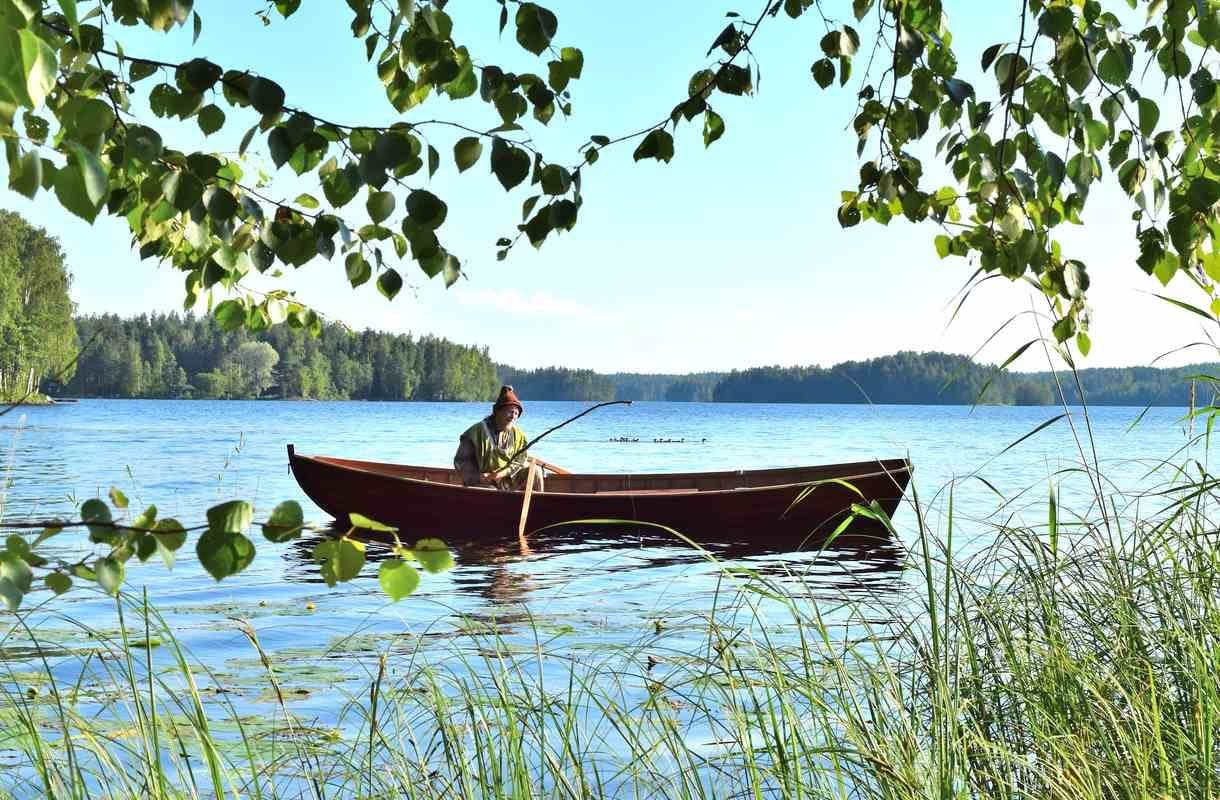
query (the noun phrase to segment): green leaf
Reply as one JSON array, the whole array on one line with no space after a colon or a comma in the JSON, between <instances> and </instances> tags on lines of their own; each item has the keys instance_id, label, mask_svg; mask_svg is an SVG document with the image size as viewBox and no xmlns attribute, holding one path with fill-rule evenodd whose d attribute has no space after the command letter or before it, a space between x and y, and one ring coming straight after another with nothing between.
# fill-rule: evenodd
<instances>
[{"instance_id":1,"label":"green leaf","mask_svg":"<svg viewBox=\"0 0 1220 800\"><path fill-rule=\"evenodd\" d=\"M267 522L262 527L263 536L273 542L280 543L294 539L299 537L304 523L303 513L299 504L294 501L283 501L275 507Z\"/></svg>"},{"instance_id":2,"label":"green leaf","mask_svg":"<svg viewBox=\"0 0 1220 800\"><path fill-rule=\"evenodd\" d=\"M1096 119L1089 119L1085 124L1085 128L1086 138L1089 148L1094 151L1099 150L1106 145L1109 137L1109 127L1104 121Z\"/></svg>"},{"instance_id":3,"label":"green leaf","mask_svg":"<svg viewBox=\"0 0 1220 800\"><path fill-rule=\"evenodd\" d=\"M479 138L471 136L459 139L454 145L454 159L459 172L463 172L475 164L481 155L482 149L482 144Z\"/></svg>"},{"instance_id":4,"label":"green leaf","mask_svg":"<svg viewBox=\"0 0 1220 800\"><path fill-rule=\"evenodd\" d=\"M1165 252L1157 262L1154 268L1153 274L1164 286L1168 284L1176 274L1180 266L1180 262L1177 255L1171 252Z\"/></svg>"},{"instance_id":5,"label":"green leaf","mask_svg":"<svg viewBox=\"0 0 1220 800\"><path fill-rule=\"evenodd\" d=\"M442 540L434 538L426 538L417 541L413 550L415 557L426 571L434 574L448 570L455 565L450 550Z\"/></svg>"},{"instance_id":6,"label":"green leaf","mask_svg":"<svg viewBox=\"0 0 1220 800\"><path fill-rule=\"evenodd\" d=\"M386 131L377 138L373 147L373 151L378 159L386 168L391 169L405 163L418 156L421 150L421 146L419 140L412 136L403 134L396 131Z\"/></svg>"},{"instance_id":7,"label":"green leaf","mask_svg":"<svg viewBox=\"0 0 1220 800\"><path fill-rule=\"evenodd\" d=\"M237 330L244 325L246 318L246 310L241 300L226 300L217 305L213 313L222 330L229 332Z\"/></svg>"},{"instance_id":8,"label":"green leaf","mask_svg":"<svg viewBox=\"0 0 1220 800\"><path fill-rule=\"evenodd\" d=\"M223 127L225 120L225 115L222 109L214 104L209 104L198 111L197 119L197 123L202 132L206 135L214 133Z\"/></svg>"},{"instance_id":9,"label":"green leaf","mask_svg":"<svg viewBox=\"0 0 1220 800\"><path fill-rule=\"evenodd\" d=\"M19 606L22 599L32 586L33 573L28 564L21 558L11 553L0 551L0 596L4 599L6 607L11 611L15 611Z\"/></svg>"},{"instance_id":10,"label":"green leaf","mask_svg":"<svg viewBox=\"0 0 1220 800\"><path fill-rule=\"evenodd\" d=\"M575 47L563 47L560 54L561 60L565 67L568 75L570 79L575 80L580 78L583 71L583 54L581 50Z\"/></svg>"},{"instance_id":11,"label":"green leaf","mask_svg":"<svg viewBox=\"0 0 1220 800\"><path fill-rule=\"evenodd\" d=\"M409 216L414 223L425 230L435 230L444 222L447 216L447 206L440 198L425 190L414 190L408 196L406 202L406 209Z\"/></svg>"},{"instance_id":12,"label":"green leaf","mask_svg":"<svg viewBox=\"0 0 1220 800\"><path fill-rule=\"evenodd\" d=\"M81 520L86 523L111 523L113 520L110 509L103 500L92 498L83 503L80 509ZM112 527L107 524L101 524L95 525L89 524L90 536L94 541L101 541L113 533Z\"/></svg>"},{"instance_id":13,"label":"green leaf","mask_svg":"<svg viewBox=\"0 0 1220 800\"><path fill-rule=\"evenodd\" d=\"M59 4L62 12L69 25L69 28L72 34L72 38L78 42L80 41L80 24L76 4L76 0L59 0Z\"/></svg>"},{"instance_id":14,"label":"green leaf","mask_svg":"<svg viewBox=\"0 0 1220 800\"><path fill-rule=\"evenodd\" d=\"M152 63L147 61L132 61L129 71L129 80L132 84L152 75L159 69L158 65Z\"/></svg>"},{"instance_id":15,"label":"green leaf","mask_svg":"<svg viewBox=\"0 0 1220 800\"><path fill-rule=\"evenodd\" d=\"M1029 65L1026 59L1018 53L1005 53L996 60L994 70L997 82L1003 94L1011 94L1024 83L1029 74Z\"/></svg>"},{"instance_id":16,"label":"green leaf","mask_svg":"<svg viewBox=\"0 0 1220 800\"><path fill-rule=\"evenodd\" d=\"M738 96L748 94L753 91L750 69L735 64L729 63L722 66L716 75L716 88L727 94Z\"/></svg>"},{"instance_id":17,"label":"green leaf","mask_svg":"<svg viewBox=\"0 0 1220 800\"><path fill-rule=\"evenodd\" d=\"M546 166L541 170L540 181L544 193L554 196L565 194L571 186L571 176L565 168L556 164L551 164Z\"/></svg>"},{"instance_id":18,"label":"green leaf","mask_svg":"<svg viewBox=\"0 0 1220 800\"><path fill-rule=\"evenodd\" d=\"M478 90L479 83L475 71L473 63L468 60L461 64L456 76L451 80L443 84L442 89L451 99L456 100L463 99L472 95Z\"/></svg>"},{"instance_id":19,"label":"green leaf","mask_svg":"<svg viewBox=\"0 0 1220 800\"><path fill-rule=\"evenodd\" d=\"M374 223L379 223L385 220L393 213L395 206L395 199L392 193L385 191L378 191L370 193L366 203L366 207L371 218Z\"/></svg>"},{"instance_id":20,"label":"green leaf","mask_svg":"<svg viewBox=\"0 0 1220 800\"><path fill-rule=\"evenodd\" d=\"M198 539L196 552L200 562L211 576L218 581L242 571L251 563L255 555L255 547L249 539L240 533L228 532L211 528Z\"/></svg>"},{"instance_id":21,"label":"green leaf","mask_svg":"<svg viewBox=\"0 0 1220 800\"><path fill-rule=\"evenodd\" d=\"M951 246L951 240L949 236L941 234L935 237L935 246L938 256L942 259L946 258L949 255Z\"/></svg>"},{"instance_id":22,"label":"green leaf","mask_svg":"<svg viewBox=\"0 0 1220 800\"><path fill-rule=\"evenodd\" d=\"M349 515L350 524L355 528L372 531L381 532L396 532L398 529L382 523L360 514L352 512Z\"/></svg>"},{"instance_id":23,"label":"green leaf","mask_svg":"<svg viewBox=\"0 0 1220 800\"><path fill-rule=\"evenodd\" d=\"M724 122L721 116L709 108L705 113L704 120L703 138L705 143L705 147L709 147L711 143L715 142L723 135L725 127Z\"/></svg>"},{"instance_id":24,"label":"green leaf","mask_svg":"<svg viewBox=\"0 0 1220 800\"><path fill-rule=\"evenodd\" d=\"M633 154L634 161L638 161L647 158L654 158L660 161L670 162L674 154L673 140L671 135L663 129L654 129L648 133Z\"/></svg>"},{"instance_id":25,"label":"green leaf","mask_svg":"<svg viewBox=\"0 0 1220 800\"><path fill-rule=\"evenodd\" d=\"M37 150L31 150L21 155L18 159L10 163L9 188L32 200L42 183L42 160Z\"/></svg>"},{"instance_id":26,"label":"green leaf","mask_svg":"<svg viewBox=\"0 0 1220 800\"><path fill-rule=\"evenodd\" d=\"M97 156L87 149L74 142L67 142L71 154L67 165L55 174L55 190L58 199L65 208L88 222L92 222L100 211L108 193L108 178Z\"/></svg>"},{"instance_id":27,"label":"green leaf","mask_svg":"<svg viewBox=\"0 0 1220 800\"><path fill-rule=\"evenodd\" d=\"M828 58L822 58L815 62L811 68L811 72L816 83L823 89L828 88L834 80L835 74L835 70L834 63Z\"/></svg>"},{"instance_id":28,"label":"green leaf","mask_svg":"<svg viewBox=\"0 0 1220 800\"><path fill-rule=\"evenodd\" d=\"M0 574L0 597L9 611L16 611L19 607L24 594L11 580ZM0 573L2 573L4 568L4 562L0 560Z\"/></svg>"},{"instance_id":29,"label":"green leaf","mask_svg":"<svg viewBox=\"0 0 1220 800\"><path fill-rule=\"evenodd\" d=\"M380 585L385 594L394 602L410 595L416 590L420 582L420 577L418 571L398 558L390 558L382 562L378 575Z\"/></svg>"},{"instance_id":30,"label":"green leaf","mask_svg":"<svg viewBox=\"0 0 1220 800\"><path fill-rule=\"evenodd\" d=\"M366 259L358 252L353 252L348 254L345 260L345 269L346 275L352 287L355 288L368 281L371 276L371 268Z\"/></svg>"},{"instance_id":31,"label":"green leaf","mask_svg":"<svg viewBox=\"0 0 1220 800\"><path fill-rule=\"evenodd\" d=\"M302 193L295 198L294 203L304 208L312 210L320 207L319 201L313 196L307 193Z\"/></svg>"},{"instance_id":32,"label":"green leaf","mask_svg":"<svg viewBox=\"0 0 1220 800\"><path fill-rule=\"evenodd\" d=\"M202 93L211 89L223 74L223 70L217 65L203 58L194 58L181 66L178 75L185 79L186 84L197 93ZM182 83L180 78L179 85L183 90Z\"/></svg>"},{"instance_id":33,"label":"green leaf","mask_svg":"<svg viewBox=\"0 0 1220 800\"><path fill-rule=\"evenodd\" d=\"M558 20L552 12L533 3L520 4L515 17L517 42L525 49L535 55L540 55L549 45L557 31Z\"/></svg>"},{"instance_id":34,"label":"green leaf","mask_svg":"<svg viewBox=\"0 0 1220 800\"><path fill-rule=\"evenodd\" d=\"M206 190L203 197L209 216L218 221L223 222L233 217L238 209L238 204L235 198L227 189L214 185Z\"/></svg>"},{"instance_id":35,"label":"green leaf","mask_svg":"<svg viewBox=\"0 0 1220 800\"><path fill-rule=\"evenodd\" d=\"M1077 348L1083 357L1087 357L1091 349L1091 340L1087 333L1083 331L1079 331L1076 336Z\"/></svg>"},{"instance_id":36,"label":"green leaf","mask_svg":"<svg viewBox=\"0 0 1220 800\"><path fill-rule=\"evenodd\" d=\"M56 595L61 595L68 591L72 585L72 580L67 574L60 572L51 572L45 576L44 581L45 585Z\"/></svg>"},{"instance_id":37,"label":"green leaf","mask_svg":"<svg viewBox=\"0 0 1220 800\"><path fill-rule=\"evenodd\" d=\"M320 164L328 147L328 143L318 133L312 133L307 136L306 140L296 147L288 161L289 165L297 175L301 175L312 170Z\"/></svg>"},{"instance_id":38,"label":"green leaf","mask_svg":"<svg viewBox=\"0 0 1220 800\"><path fill-rule=\"evenodd\" d=\"M505 189L510 190L522 182L529 174L531 163L529 155L523 150L507 143L506 141L497 137L493 139L490 161L491 170Z\"/></svg>"},{"instance_id":39,"label":"green leaf","mask_svg":"<svg viewBox=\"0 0 1220 800\"><path fill-rule=\"evenodd\" d=\"M1137 103L1139 127L1141 132L1145 137L1150 136L1154 131L1159 120L1160 113L1159 108L1155 102L1147 98L1140 98Z\"/></svg>"},{"instance_id":40,"label":"green leaf","mask_svg":"<svg viewBox=\"0 0 1220 800\"><path fill-rule=\"evenodd\" d=\"M267 138L269 153L274 164L278 169L290 160L297 146L287 128L283 126L277 126L270 131Z\"/></svg>"},{"instance_id":41,"label":"green leaf","mask_svg":"<svg viewBox=\"0 0 1220 800\"><path fill-rule=\"evenodd\" d=\"M345 168L336 170L322 177L323 192L330 204L335 208L341 208L353 199L358 192L360 184L358 170Z\"/></svg>"},{"instance_id":42,"label":"green leaf","mask_svg":"<svg viewBox=\"0 0 1220 800\"><path fill-rule=\"evenodd\" d=\"M157 517L157 509L155 505L149 505L146 510L134 518L130 524L131 528L139 530L147 530L152 529Z\"/></svg>"},{"instance_id":43,"label":"green leaf","mask_svg":"<svg viewBox=\"0 0 1220 800\"><path fill-rule=\"evenodd\" d=\"M248 95L251 103L261 114L272 114L282 110L285 100L284 90L278 84L273 81L261 77L251 80L248 86Z\"/></svg>"},{"instance_id":44,"label":"green leaf","mask_svg":"<svg viewBox=\"0 0 1220 800\"><path fill-rule=\"evenodd\" d=\"M145 126L134 125L127 128L125 158L128 163L135 162L150 164L160 157L163 149L162 138L158 132Z\"/></svg>"},{"instance_id":45,"label":"green leaf","mask_svg":"<svg viewBox=\"0 0 1220 800\"><path fill-rule=\"evenodd\" d=\"M565 66L562 61L553 60L548 62L548 84L553 92L558 93L563 92L569 83L570 77Z\"/></svg>"},{"instance_id":46,"label":"green leaf","mask_svg":"<svg viewBox=\"0 0 1220 800\"><path fill-rule=\"evenodd\" d=\"M446 288L450 287L457 281L461 274L460 262L457 258L450 254L446 254L442 267L442 275Z\"/></svg>"},{"instance_id":47,"label":"green leaf","mask_svg":"<svg viewBox=\"0 0 1220 800\"><path fill-rule=\"evenodd\" d=\"M201 200L204 189L203 183L192 174L185 172L170 171L162 181L162 191L165 198L177 209L182 212L190 211Z\"/></svg>"},{"instance_id":48,"label":"green leaf","mask_svg":"<svg viewBox=\"0 0 1220 800\"><path fill-rule=\"evenodd\" d=\"M70 160L74 168L80 175L86 194L86 198L89 202L99 206L106 200L109 194L109 186L107 174L101 162L93 152L82 145L72 142L67 142L71 155Z\"/></svg>"},{"instance_id":49,"label":"green leaf","mask_svg":"<svg viewBox=\"0 0 1220 800\"><path fill-rule=\"evenodd\" d=\"M94 568L99 586L110 595L116 596L121 588L125 575L125 567L122 561L109 556L100 559L95 563Z\"/></svg>"},{"instance_id":50,"label":"green leaf","mask_svg":"<svg viewBox=\"0 0 1220 800\"><path fill-rule=\"evenodd\" d=\"M174 518L165 518L158 521L154 527L153 537L156 542L158 551L167 568L172 568L175 560L175 551L182 547L187 538L187 533L181 524Z\"/></svg>"},{"instance_id":51,"label":"green leaf","mask_svg":"<svg viewBox=\"0 0 1220 800\"><path fill-rule=\"evenodd\" d=\"M325 540L319 543L314 550L315 561L320 565L320 574L328 586L334 586L339 582L350 581L358 575L365 562L365 549L363 543L345 538Z\"/></svg>"},{"instance_id":52,"label":"green leaf","mask_svg":"<svg viewBox=\"0 0 1220 800\"><path fill-rule=\"evenodd\" d=\"M1130 159L1119 167L1117 174L1120 184L1127 194L1134 196L1141 191L1146 170L1142 162L1137 159Z\"/></svg>"},{"instance_id":53,"label":"green leaf","mask_svg":"<svg viewBox=\"0 0 1220 800\"><path fill-rule=\"evenodd\" d=\"M20 556L12 552L0 551L0 580L8 580L23 593L28 592L32 586L33 574L29 564Z\"/></svg>"},{"instance_id":54,"label":"green leaf","mask_svg":"<svg viewBox=\"0 0 1220 800\"><path fill-rule=\"evenodd\" d=\"M0 105L25 106L34 109L40 106L54 85L57 66L56 54L47 43L27 28L15 29L7 25L0 26Z\"/></svg>"},{"instance_id":55,"label":"green leaf","mask_svg":"<svg viewBox=\"0 0 1220 800\"><path fill-rule=\"evenodd\" d=\"M253 515L253 508L249 502L237 500L220 504L208 509L206 514L210 531L225 533L239 533L248 528L251 523Z\"/></svg>"},{"instance_id":56,"label":"green leaf","mask_svg":"<svg viewBox=\"0 0 1220 800\"><path fill-rule=\"evenodd\" d=\"M1199 177L1192 179L1187 190L1187 200L1195 210L1203 212L1210 210L1220 197L1220 183L1212 179L1204 177Z\"/></svg>"},{"instance_id":57,"label":"green leaf","mask_svg":"<svg viewBox=\"0 0 1220 800\"><path fill-rule=\"evenodd\" d=\"M1052 332L1057 342L1062 343L1071 337L1075 331L1075 321L1070 317L1065 317L1056 321L1052 327Z\"/></svg>"},{"instance_id":58,"label":"green leaf","mask_svg":"<svg viewBox=\"0 0 1220 800\"><path fill-rule=\"evenodd\" d=\"M398 274L398 270L388 266L381 274L377 276L377 291L381 292L387 300L393 300L395 296L402 290L402 276Z\"/></svg>"},{"instance_id":59,"label":"green leaf","mask_svg":"<svg viewBox=\"0 0 1220 800\"><path fill-rule=\"evenodd\" d=\"M1108 49L1101 59L1097 67L1099 76L1107 83L1120 86L1126 82L1131 73L1133 66L1133 58L1131 53L1121 45L1117 45Z\"/></svg>"},{"instance_id":60,"label":"green leaf","mask_svg":"<svg viewBox=\"0 0 1220 800\"><path fill-rule=\"evenodd\" d=\"M108 131L115 123L115 115L109 104L97 99L84 100L76 111L72 122L77 138L85 141L87 137Z\"/></svg>"}]
</instances>

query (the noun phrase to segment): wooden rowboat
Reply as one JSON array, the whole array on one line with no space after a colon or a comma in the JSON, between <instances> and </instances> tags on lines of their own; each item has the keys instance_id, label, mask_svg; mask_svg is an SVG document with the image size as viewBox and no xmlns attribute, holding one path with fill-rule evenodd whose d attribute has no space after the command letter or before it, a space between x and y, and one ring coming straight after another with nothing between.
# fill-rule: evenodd
<instances>
[{"instance_id":1,"label":"wooden rowboat","mask_svg":"<svg viewBox=\"0 0 1220 800\"><path fill-rule=\"evenodd\" d=\"M718 472L658 474L559 474L546 477L544 492L533 492L527 520L528 531L583 520L608 520L668 526L697 541L717 541L740 537L812 541L828 536L850 514L853 504L869 505L874 500L886 514L894 514L910 477L911 464L902 458L806 467ZM463 486L456 470L297 454L290 443L288 450L290 467L301 488L323 510L343 522L351 511L404 529L409 535L475 539L516 533L525 493ZM853 533L869 525L863 519L852 524Z\"/></svg>"}]
</instances>

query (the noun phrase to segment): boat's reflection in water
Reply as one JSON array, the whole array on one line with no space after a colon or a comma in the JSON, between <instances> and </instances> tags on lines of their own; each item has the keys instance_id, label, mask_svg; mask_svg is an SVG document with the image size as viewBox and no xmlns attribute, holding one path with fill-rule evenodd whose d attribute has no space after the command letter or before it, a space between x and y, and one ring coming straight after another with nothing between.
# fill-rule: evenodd
<instances>
[{"instance_id":1,"label":"boat's reflection in water","mask_svg":"<svg viewBox=\"0 0 1220 800\"><path fill-rule=\"evenodd\" d=\"M698 547L663 529L640 526L593 524L559 526L532 532L525 537L475 535L445 538L456 565L447 575L447 584L461 593L478 595L491 605L507 605L556 594L602 596L609 593L623 599L638 594L640 601L665 590L667 581L687 581L698 575L712 576L700 590L690 586L670 594L692 591L703 594L716 578L730 572L737 580L769 583L798 595L831 600L877 600L902 588L901 569L907 552L883 528L859 519L837 536L815 535L799 541L753 540L743 535L717 537L701 535ZM322 581L312 551L327 536L345 535L349 528L337 525L298 538L285 556L293 563L289 578L308 582ZM352 535L365 543L367 562L376 562L391 556L392 535L360 530ZM404 545L411 546L421 535L399 534ZM376 571L366 567L361 575L374 576Z\"/></svg>"}]
</instances>

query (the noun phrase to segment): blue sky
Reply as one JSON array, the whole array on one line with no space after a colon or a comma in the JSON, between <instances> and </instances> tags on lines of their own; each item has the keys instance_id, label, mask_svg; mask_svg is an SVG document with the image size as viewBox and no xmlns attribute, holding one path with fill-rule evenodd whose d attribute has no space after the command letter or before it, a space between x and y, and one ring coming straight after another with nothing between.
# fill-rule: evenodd
<instances>
[{"instance_id":1,"label":"blue sky","mask_svg":"<svg viewBox=\"0 0 1220 800\"><path fill-rule=\"evenodd\" d=\"M490 347L495 360L523 367L560 365L610 371L690 372L776 364L827 364L910 349L973 353L1006 318L1032 308L1029 292L1003 280L988 282L949 326L956 293L974 269L962 259L938 260L932 244L936 229L900 222L841 230L834 217L840 190L853 188L858 164L851 125L854 91L818 89L808 72L826 28L815 12L798 19L768 18L755 42L763 77L756 96L714 100L727 125L724 138L705 152L699 122L680 126L673 163L631 162L632 142L610 149L585 175L580 224L536 251L523 241L504 263L495 261L495 239L513 233L528 187L506 194L482 162L459 177L449 155L455 136L429 134L445 161L430 188L450 203L442 239L462 259L467 278L448 290L405 263L406 289L391 303L370 284L351 290L340 259L312 262L282 279L303 301L352 327L430 334ZM574 115L530 131L550 158L575 164L578 146L592 134L620 135L660 119L683 96L690 75L707 64L704 52L726 20L720 3L626 1L618 3L553 3L560 20L556 44L580 46L585 56L584 76L572 84ZM348 28L350 15L343 3L306 2L294 17L263 27L248 4L198 4L205 23L195 53L230 68L251 69L281 82L289 103L342 123L384 124L401 119L385 100L374 70ZM1138 271L1129 210L1114 191L1093 198L1085 225L1067 238L1089 264L1094 307L1090 366L1146 364L1164 352L1204 337L1197 319L1150 295L1161 287ZM2 188L0 206L17 210L62 238L80 312L129 314L180 309L183 274L134 255L122 220L103 216L89 227L42 193L33 202ZM546 70L513 42L511 22L501 42L496 33L498 5L451 3L456 35L479 59L519 70ZM992 3L948 2L959 60L973 65L986 45L1016 34L1015 20L996 19ZM194 125L168 126L166 142L181 149L233 150L254 116L227 109L231 123L206 143ZM124 28L118 37L129 54L182 61L190 45L190 30L164 35ZM455 103L441 96L408 113L406 120L453 118L483 129L499 124L493 110L474 99ZM1035 333L1028 315L985 347L980 357L998 362ZM267 193L288 198L312 187L284 168ZM1018 367L1044 369L1045 357L1032 347ZM343 210L345 218L363 215L363 195ZM1162 363L1208 359L1203 349ZM869 38L865 35L855 74L865 69ZM1180 279L1168 288L1198 303ZM255 153L251 165L274 171L269 159ZM746 18L758 14L753 5L735 7ZM136 86L145 93L157 82L152 77ZM981 89L992 79L967 74Z\"/></svg>"}]
</instances>

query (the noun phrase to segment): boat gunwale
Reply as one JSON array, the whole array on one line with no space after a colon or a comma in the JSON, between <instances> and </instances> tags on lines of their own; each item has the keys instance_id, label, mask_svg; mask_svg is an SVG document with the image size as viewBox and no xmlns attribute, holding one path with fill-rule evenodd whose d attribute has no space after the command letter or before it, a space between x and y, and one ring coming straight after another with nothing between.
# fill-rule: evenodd
<instances>
[{"instance_id":1,"label":"boat gunwale","mask_svg":"<svg viewBox=\"0 0 1220 800\"><path fill-rule=\"evenodd\" d=\"M847 475L840 474L825 478L779 484L723 489L674 488L664 489L611 490L600 492L542 492L539 497L571 497L584 498L633 495L646 496L696 496L737 495L749 492L765 492L809 487L821 484L850 484L854 480L887 476L910 475L912 467L907 459L875 459L878 464L888 461L901 461L905 465L891 470L885 469ZM427 470L445 470L445 468L349 460L335 457L305 455L293 452L289 460L307 460L322 466L446 490L470 490L492 492L505 496L524 495L522 490L500 490L493 487L460 485L390 474L374 469L352 466L353 463L387 467ZM777 472L834 468L839 464L698 473L573 473L561 477L596 478L654 478L672 479L677 477L706 478L740 476L748 473ZM873 463L872 462L844 462L843 467Z\"/></svg>"}]
</instances>

